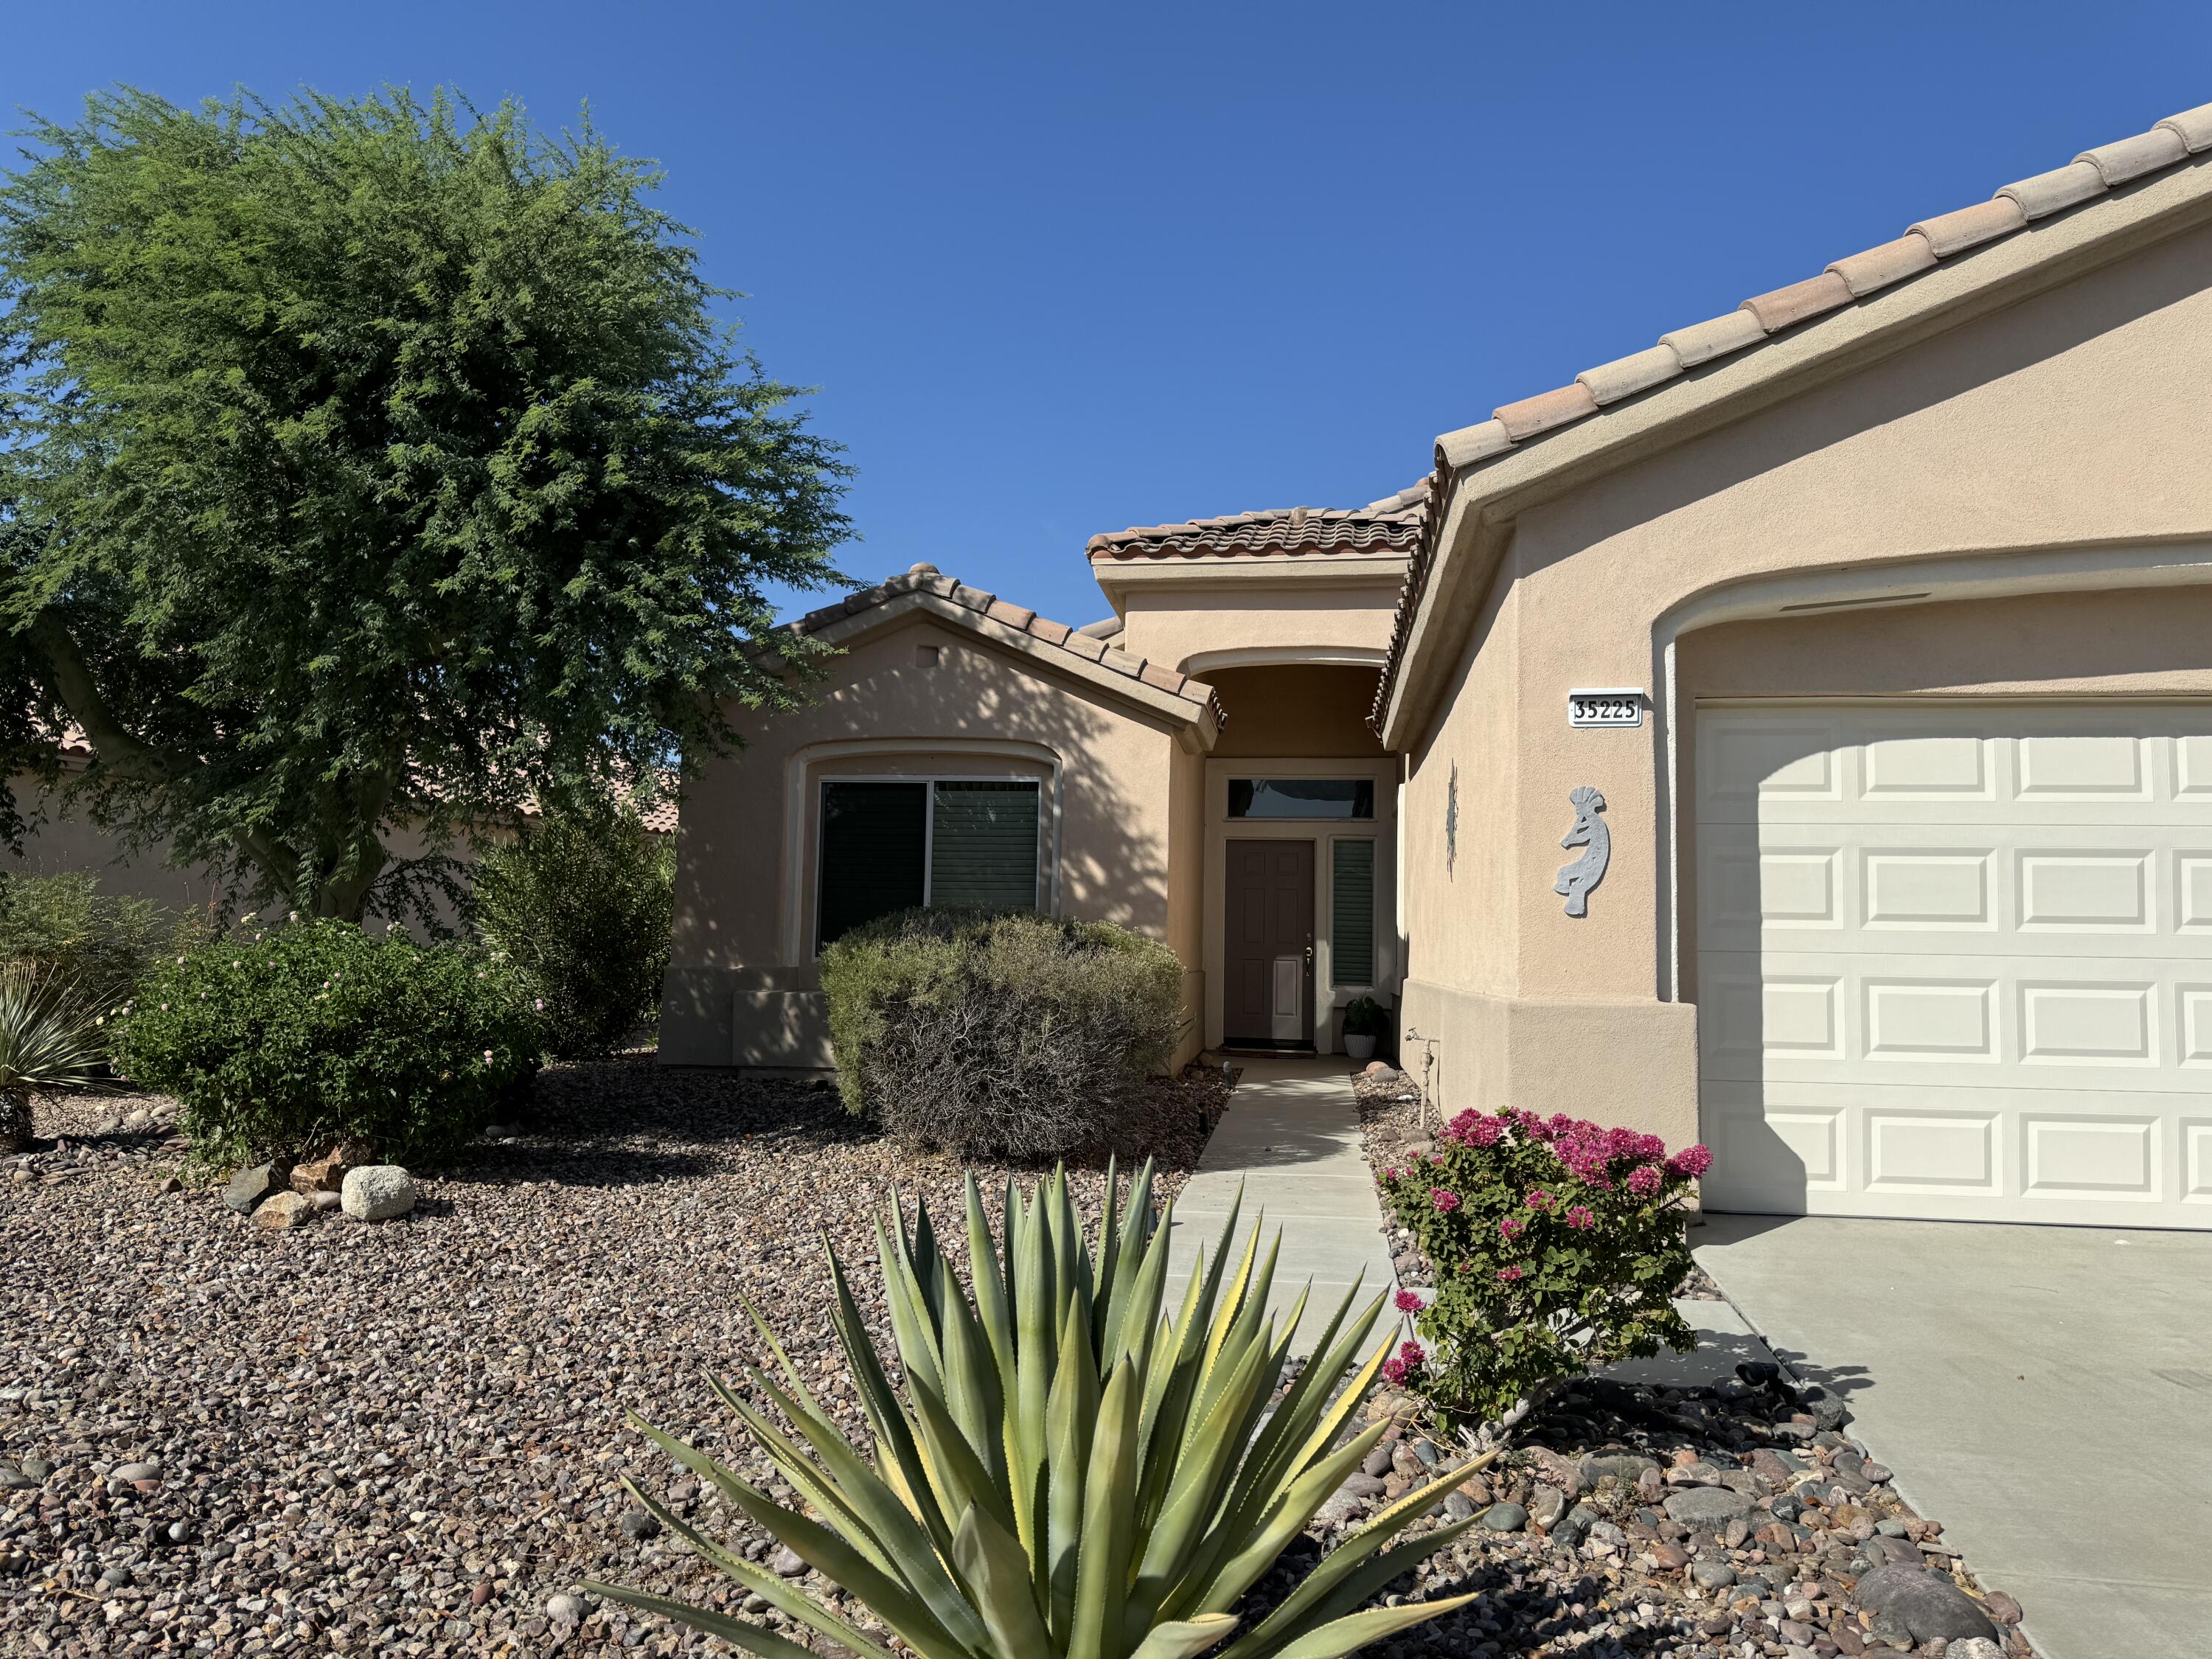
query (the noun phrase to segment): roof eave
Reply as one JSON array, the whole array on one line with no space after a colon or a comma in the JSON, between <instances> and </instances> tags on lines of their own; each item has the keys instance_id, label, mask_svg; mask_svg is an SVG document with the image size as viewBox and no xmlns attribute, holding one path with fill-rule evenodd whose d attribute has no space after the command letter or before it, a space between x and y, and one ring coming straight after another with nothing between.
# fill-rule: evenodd
<instances>
[{"instance_id":1,"label":"roof eave","mask_svg":"<svg viewBox=\"0 0 2212 1659\"><path fill-rule=\"evenodd\" d=\"M1142 678L1146 665L1103 644L1097 659L1057 646L926 589L898 593L809 631L808 637L827 647L845 647L860 639L922 616L973 634L1050 673L1074 680L1096 694L1176 726L1206 729L1207 747L1218 724L1220 712L1212 686L1188 679L1182 692L1168 691Z\"/></svg>"},{"instance_id":2,"label":"roof eave","mask_svg":"<svg viewBox=\"0 0 2212 1659\"><path fill-rule=\"evenodd\" d=\"M1126 615L1126 596L1134 590L1168 587L1177 589L1263 587L1271 585L1293 585L1302 589L1315 586L1359 586L1389 583L1401 578L1412 555L1402 550L1333 552L1271 552L1265 554L1195 555L1135 559L1095 556L1091 560L1091 574L1118 615Z\"/></svg>"},{"instance_id":3,"label":"roof eave","mask_svg":"<svg viewBox=\"0 0 2212 1659\"><path fill-rule=\"evenodd\" d=\"M1917 276L1768 339L1757 349L1717 362L1541 437L1454 469L1439 454L1437 549L1408 623L1376 730L1386 750L1403 750L1429 720L1456 655L1447 648L1469 608L1480 604L1520 514L1607 475L1816 388L1918 343L2212 221L2212 151L1936 266Z\"/></svg>"}]
</instances>

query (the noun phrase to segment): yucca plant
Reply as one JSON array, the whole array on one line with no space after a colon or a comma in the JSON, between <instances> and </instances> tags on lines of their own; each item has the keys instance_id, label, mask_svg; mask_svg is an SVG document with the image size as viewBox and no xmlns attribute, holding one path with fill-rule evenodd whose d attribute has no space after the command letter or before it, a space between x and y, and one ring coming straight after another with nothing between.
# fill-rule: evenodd
<instances>
[{"instance_id":1,"label":"yucca plant","mask_svg":"<svg viewBox=\"0 0 2212 1659\"><path fill-rule=\"evenodd\" d=\"M1383 1306L1379 1295L1355 1313L1356 1285L1327 1322L1310 1363L1273 1410L1268 1409L1307 1297L1301 1292L1279 1332L1267 1310L1280 1234L1261 1256L1257 1226L1224 1287L1236 1209L1209 1261L1201 1254L1176 1316L1163 1316L1172 1205L1154 1229L1148 1162L1117 1215L1112 1167L1097 1234L1087 1242L1062 1171L1024 1196L1006 1187L1003 1239L995 1242L972 1176L965 1196L972 1291L963 1291L921 1204L910 1234L896 1194L877 1243L904 1397L873 1346L833 1249L834 1323L874 1441L866 1454L842 1436L757 1311L747 1308L781 1372L781 1382L748 1365L749 1392L717 1380L715 1389L811 1514L781 1505L715 1461L641 1419L633 1423L750 1519L867 1608L921 1659L1188 1659L1236 1635L1237 1605L1382 1437L1388 1425L1359 1423L1360 1407L1389 1352L1388 1338L1353 1369ZM1218 1659L1333 1659L1473 1599L1353 1611L1472 1522L1455 1523L1392 1543L1464 1477L1456 1470L1401 1497L1332 1553ZM895 1659L886 1642L719 1545L633 1486L638 1501L723 1571L789 1616L867 1659ZM807 1650L763 1626L662 1597L595 1584L594 1593L677 1619L761 1656L797 1656Z\"/></svg>"},{"instance_id":2,"label":"yucca plant","mask_svg":"<svg viewBox=\"0 0 2212 1659\"><path fill-rule=\"evenodd\" d=\"M105 1052L98 1026L76 994L74 983L20 957L0 965L0 1154L21 1152L29 1145L33 1127L31 1103L34 1095L88 1086L98 1079Z\"/></svg>"}]
</instances>

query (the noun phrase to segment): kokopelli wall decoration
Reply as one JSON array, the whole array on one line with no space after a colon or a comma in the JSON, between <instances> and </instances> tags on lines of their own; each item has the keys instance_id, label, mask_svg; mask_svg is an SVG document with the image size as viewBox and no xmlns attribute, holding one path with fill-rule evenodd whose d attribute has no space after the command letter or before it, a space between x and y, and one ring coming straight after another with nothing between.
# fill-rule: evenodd
<instances>
[{"instance_id":1,"label":"kokopelli wall decoration","mask_svg":"<svg viewBox=\"0 0 2212 1659\"><path fill-rule=\"evenodd\" d=\"M1604 798L1595 787L1583 785L1571 791L1569 798L1577 812L1576 822L1559 844L1564 848L1585 848L1579 859L1559 870L1554 891L1566 897L1565 915L1575 919L1587 915L1588 896L1603 879L1610 858L1610 830L1599 816L1606 808Z\"/></svg>"}]
</instances>

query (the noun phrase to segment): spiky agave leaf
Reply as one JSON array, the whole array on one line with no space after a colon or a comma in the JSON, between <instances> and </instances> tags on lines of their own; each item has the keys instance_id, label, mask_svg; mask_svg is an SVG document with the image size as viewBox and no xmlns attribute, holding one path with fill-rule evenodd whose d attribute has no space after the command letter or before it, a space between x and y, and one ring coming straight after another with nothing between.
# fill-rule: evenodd
<instances>
[{"instance_id":1,"label":"spiky agave leaf","mask_svg":"<svg viewBox=\"0 0 2212 1659\"><path fill-rule=\"evenodd\" d=\"M872 1446L848 1442L750 1305L780 1378L748 1365L745 1389L717 1380L715 1389L807 1511L787 1506L676 1437L641 1421L636 1426L889 1627L919 1659L1188 1659L1231 1642L1219 1659L1332 1659L1471 1600L1359 1610L1382 1587L1464 1530L1464 1522L1408 1539L1401 1536L1464 1472L1408 1493L1346 1540L1258 1625L1238 1634L1236 1607L1383 1433L1384 1425L1358 1425L1359 1410L1389 1350L1389 1334L1359 1363L1384 1306L1354 1286L1328 1317L1310 1364L1270 1413L1267 1408L1306 1298L1301 1292L1280 1328L1269 1310L1280 1237L1262 1245L1257 1224L1235 1257L1238 1204L1173 1311L1164 1302L1173 1204L1154 1221L1149 1162L1122 1194L1110 1180L1098 1229L1087 1241L1063 1170L1023 1194L1008 1185L999 1242L971 1178L963 1217L975 1286L965 1290L940 1249L935 1220L917 1204L911 1229L897 1198L877 1232L900 1385L871 1339L833 1249L831 1322L851 1370ZM720 1569L799 1622L871 1659L888 1645L791 1584L730 1553L642 1493L640 1500ZM787 1638L728 1616L609 1585L595 1593L685 1621L763 1656L800 1651Z\"/></svg>"}]
</instances>

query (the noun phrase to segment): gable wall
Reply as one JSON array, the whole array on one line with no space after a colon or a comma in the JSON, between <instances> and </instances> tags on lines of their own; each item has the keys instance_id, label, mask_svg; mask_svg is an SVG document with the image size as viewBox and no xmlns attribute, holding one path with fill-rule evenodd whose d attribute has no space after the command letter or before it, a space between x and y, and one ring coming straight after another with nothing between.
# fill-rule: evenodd
<instances>
[{"instance_id":1,"label":"gable wall","mask_svg":"<svg viewBox=\"0 0 2212 1659\"><path fill-rule=\"evenodd\" d=\"M2212 232L2197 231L1883 361L1832 386L1622 471L1519 517L1489 616L1518 615L1517 627L1478 629L1456 686L1414 748L1407 798L1408 926L1420 991L1408 985L1409 1019L1425 994L1461 1006L1427 1012L1492 1052L1491 1069L1523 1104L1581 1111L1609 1096L1650 1095L1654 1072L1675 1075L1671 1101L1656 1107L1680 1131L1694 1127L1694 1026L1688 1005L1661 1002L1669 974L1671 819L1663 708L1639 731L1570 731L1564 705L1573 687L1641 686L1662 695L1667 618L1715 590L1785 574L1913 561L2072 552L2212 539ZM1438 830L1453 768L1460 774L1460 858L1466 859L1469 777L1512 778L1495 808L1506 918L1487 945L1468 942L1466 883L1445 873ZM1569 920L1552 888L1575 786L1601 787L1613 836L1613 865L1584 921ZM1870 642L1898 613L1865 612L1852 625ZM1940 659L1920 664L1929 680L1950 680ZM1608 1071L1608 1051L1636 1060Z\"/></svg>"},{"instance_id":2,"label":"gable wall","mask_svg":"<svg viewBox=\"0 0 2212 1659\"><path fill-rule=\"evenodd\" d=\"M1168 859L1174 734L1162 725L1099 702L1081 685L925 617L860 641L808 690L810 705L792 713L741 721L750 741L741 752L708 763L686 787L679 837L673 956L664 1002L662 1055L674 1063L732 1064L732 998L738 993L779 994L814 989L812 902L815 804L824 773L869 775L984 775L1040 777L1049 811L1057 761L1061 909L1170 937Z\"/></svg>"}]
</instances>

